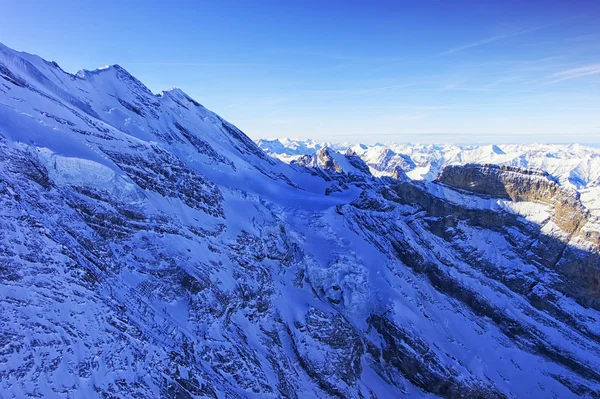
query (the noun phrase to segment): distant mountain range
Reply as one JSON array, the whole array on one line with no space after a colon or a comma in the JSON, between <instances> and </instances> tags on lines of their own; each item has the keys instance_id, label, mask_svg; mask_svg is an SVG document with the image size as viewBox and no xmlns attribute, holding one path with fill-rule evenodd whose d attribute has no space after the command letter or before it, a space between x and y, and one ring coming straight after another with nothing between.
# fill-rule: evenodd
<instances>
[{"instance_id":1,"label":"distant mountain range","mask_svg":"<svg viewBox=\"0 0 600 399\"><path fill-rule=\"evenodd\" d=\"M414 179L433 180L446 165L458 165L470 163L489 163L526 168L533 168L543 170L556 177L564 184L577 188L600 186L600 149L576 144L570 145L524 144L463 146L457 145L438 145L402 144L375 144L371 145L342 143L319 143L312 140L277 139L271 140L261 139L256 142L264 151L276 157L288 162L302 155L314 153L323 148L329 148L339 152L345 152L350 149L362 158L376 175L392 175L396 167L400 166Z\"/></svg>"},{"instance_id":2,"label":"distant mountain range","mask_svg":"<svg viewBox=\"0 0 600 399\"><path fill-rule=\"evenodd\" d=\"M284 138L271 140L261 139L256 142L265 152L288 163L298 159L301 155L316 153L319 149L328 148L336 152L345 153L350 150L358 155L369 167L372 174L376 176L393 176L399 167L410 179L433 181L447 165L465 165L470 163L502 165L543 170L558 181L562 186L572 188L581 192L583 201L591 208L600 211L600 148L584 146L576 144L569 145L541 144L509 144L468 146L454 145L436 145L381 143L371 145L343 143L319 143L312 140L297 140Z\"/></svg>"}]
</instances>

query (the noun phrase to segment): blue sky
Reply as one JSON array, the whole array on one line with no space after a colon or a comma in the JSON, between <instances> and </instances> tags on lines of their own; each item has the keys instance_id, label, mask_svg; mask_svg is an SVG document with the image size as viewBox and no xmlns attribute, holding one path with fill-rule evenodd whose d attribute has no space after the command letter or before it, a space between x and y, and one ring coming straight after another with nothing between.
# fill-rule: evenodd
<instances>
[{"instance_id":1,"label":"blue sky","mask_svg":"<svg viewBox=\"0 0 600 399\"><path fill-rule=\"evenodd\" d=\"M119 63L155 92L178 86L204 105L231 121L252 137L290 137L353 142L399 141L448 143L569 142L600 144L600 1L492 1L488 0L468 1L299 1L120 1L104 0L99 2L0 0L0 42L16 49L36 54L59 63L68 72Z\"/></svg>"}]
</instances>

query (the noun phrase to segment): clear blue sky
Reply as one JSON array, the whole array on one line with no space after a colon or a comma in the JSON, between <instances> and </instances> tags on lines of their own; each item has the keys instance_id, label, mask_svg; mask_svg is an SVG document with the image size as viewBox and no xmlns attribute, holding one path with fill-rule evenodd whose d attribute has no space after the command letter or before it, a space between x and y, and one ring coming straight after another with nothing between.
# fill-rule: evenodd
<instances>
[{"instance_id":1,"label":"clear blue sky","mask_svg":"<svg viewBox=\"0 0 600 399\"><path fill-rule=\"evenodd\" d=\"M176 86L238 126L252 137L294 137L320 140L364 142L409 140L415 142L563 142L600 143L600 1L489 1L354 1L162 1L0 0L0 42L14 48L57 61L68 72L119 63L155 92Z\"/></svg>"}]
</instances>

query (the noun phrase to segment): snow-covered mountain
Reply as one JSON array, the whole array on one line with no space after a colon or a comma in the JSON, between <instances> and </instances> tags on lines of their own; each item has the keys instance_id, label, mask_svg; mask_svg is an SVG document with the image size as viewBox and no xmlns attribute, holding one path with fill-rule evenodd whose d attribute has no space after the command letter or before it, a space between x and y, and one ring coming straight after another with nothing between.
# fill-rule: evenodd
<instances>
[{"instance_id":1,"label":"snow-covered mountain","mask_svg":"<svg viewBox=\"0 0 600 399\"><path fill-rule=\"evenodd\" d=\"M318 143L311 139L303 140L298 140L284 138L280 139L274 139L270 140L266 139L260 139L256 142L258 146L268 153L277 157L289 163L290 162L297 159L303 155L312 154L324 148L328 148L338 152L347 150L351 145L348 143L337 144L330 142Z\"/></svg>"},{"instance_id":2,"label":"snow-covered mountain","mask_svg":"<svg viewBox=\"0 0 600 399\"><path fill-rule=\"evenodd\" d=\"M176 88L155 95L119 65L68 75L56 63L0 46L0 397L223 398L419 398L600 397L600 220L582 203L583 195L559 182L551 174L515 167L473 164L448 167L434 179L413 181L397 166L406 162L406 174L425 165L417 157L398 151L392 176L379 177L359 146L341 152L313 145L315 153L297 157L288 164L269 156L238 129Z\"/></svg>"},{"instance_id":3,"label":"snow-covered mountain","mask_svg":"<svg viewBox=\"0 0 600 399\"><path fill-rule=\"evenodd\" d=\"M363 144L352 144L317 143L311 140L275 139L273 140L258 140L257 144L267 153L288 162L292 161L302 155L314 153L322 148L329 148L335 151L344 152L351 148L355 152L367 163L375 175L392 175L396 166L402 167L412 179L420 179L433 180L446 165L463 165L468 163L495 164L544 170L559 179L563 185L567 185L577 188L600 186L600 148L588 147L576 144L570 145L546 144L515 144L471 146L449 145L395 144L396 143L367 145Z\"/></svg>"}]
</instances>

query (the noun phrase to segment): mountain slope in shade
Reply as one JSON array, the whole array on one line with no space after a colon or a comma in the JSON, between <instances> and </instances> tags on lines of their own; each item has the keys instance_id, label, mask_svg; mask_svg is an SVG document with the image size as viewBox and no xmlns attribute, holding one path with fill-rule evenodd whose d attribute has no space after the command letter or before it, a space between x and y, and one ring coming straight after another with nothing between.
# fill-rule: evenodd
<instances>
[{"instance_id":1,"label":"mountain slope in shade","mask_svg":"<svg viewBox=\"0 0 600 399\"><path fill-rule=\"evenodd\" d=\"M341 154L326 148L289 165L269 156L238 129L176 88L156 95L118 65L70 75L51 62L0 45L0 390L2 397L227 398L373 398L407 397L482 398L600 396L600 276L598 220L582 202L583 196L558 185L550 176L521 168L504 169L478 165L447 170L438 180L424 181L375 177L358 148ZM390 157L419 165L418 158Z\"/></svg>"}]
</instances>

